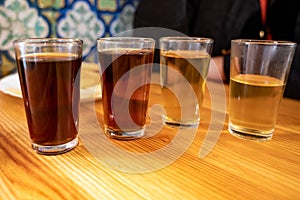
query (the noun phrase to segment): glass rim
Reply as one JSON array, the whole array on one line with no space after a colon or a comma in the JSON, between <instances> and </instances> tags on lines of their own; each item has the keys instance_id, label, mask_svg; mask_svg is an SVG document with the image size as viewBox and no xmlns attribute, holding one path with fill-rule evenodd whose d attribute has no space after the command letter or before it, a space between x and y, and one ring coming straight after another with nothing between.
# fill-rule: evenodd
<instances>
[{"instance_id":1,"label":"glass rim","mask_svg":"<svg viewBox=\"0 0 300 200\"><path fill-rule=\"evenodd\" d=\"M230 41L233 43L242 44L251 45L249 44L256 45L268 45L272 46L273 45L277 46L281 45L294 46L298 45L294 42L282 40L267 40L251 39L234 39Z\"/></svg>"},{"instance_id":2,"label":"glass rim","mask_svg":"<svg viewBox=\"0 0 300 200\"><path fill-rule=\"evenodd\" d=\"M43 44L48 45L53 43L64 44L83 44L83 40L82 39L74 38L20 38L22 39L17 39L13 41L13 44L19 44L17 45L26 44Z\"/></svg>"},{"instance_id":3,"label":"glass rim","mask_svg":"<svg viewBox=\"0 0 300 200\"><path fill-rule=\"evenodd\" d=\"M215 41L211 38L205 37L197 37L181 36L170 36L166 37L162 37L158 40L161 42L166 42L164 41L173 42L199 42L212 43Z\"/></svg>"},{"instance_id":4,"label":"glass rim","mask_svg":"<svg viewBox=\"0 0 300 200\"><path fill-rule=\"evenodd\" d=\"M153 43L156 41L152 38L144 37L129 37L123 36L125 37L119 36L115 37L105 37L99 38L98 37L97 42L101 42L116 43L129 43L137 41L147 42L149 43Z\"/></svg>"}]
</instances>

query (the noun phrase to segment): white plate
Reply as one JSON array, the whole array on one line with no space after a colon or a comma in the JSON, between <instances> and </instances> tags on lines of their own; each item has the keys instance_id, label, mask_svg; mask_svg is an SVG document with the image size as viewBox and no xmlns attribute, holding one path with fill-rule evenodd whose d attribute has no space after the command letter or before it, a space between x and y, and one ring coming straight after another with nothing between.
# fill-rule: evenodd
<instances>
[{"instance_id":1,"label":"white plate","mask_svg":"<svg viewBox=\"0 0 300 200\"><path fill-rule=\"evenodd\" d=\"M22 95L20 85L19 78L17 73L16 73L5 76L4 78L0 79L0 91L2 91L2 92L10 95L15 97L22 98ZM81 101L91 101L95 99L100 99L101 97L101 89L100 85L96 85L85 88L81 88L80 91L80 97Z\"/></svg>"},{"instance_id":2,"label":"white plate","mask_svg":"<svg viewBox=\"0 0 300 200\"><path fill-rule=\"evenodd\" d=\"M0 82L0 91L1 91L12 96L19 97L17 98L22 98L21 88L20 87L19 78L17 73L13 73L15 74L8 75L1 79Z\"/></svg>"}]
</instances>

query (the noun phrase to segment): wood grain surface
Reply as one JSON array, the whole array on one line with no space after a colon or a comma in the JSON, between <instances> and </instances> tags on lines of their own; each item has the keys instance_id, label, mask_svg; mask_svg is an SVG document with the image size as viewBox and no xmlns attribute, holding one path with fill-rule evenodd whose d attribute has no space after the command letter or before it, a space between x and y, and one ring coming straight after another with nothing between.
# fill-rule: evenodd
<instances>
[{"instance_id":1,"label":"wood grain surface","mask_svg":"<svg viewBox=\"0 0 300 200\"><path fill-rule=\"evenodd\" d=\"M73 150L64 154L55 156L45 156L37 154L31 149L24 109L22 100L0 92L0 199L136 199L300 199L300 101L284 98L281 103L276 129L272 140L267 142L256 142L240 139L230 135L227 130L227 114L217 141L210 152L203 158L199 158L199 152L202 146L209 138L206 134L213 120L212 115L211 91L207 91L201 115L201 122L197 130L181 130L162 126L158 117L160 114L158 110L153 109L152 118L148 120L151 125L147 130L145 138L132 141L119 141L107 139L101 132L101 100L80 103L80 144ZM158 84L151 85L150 108L160 103L160 90ZM193 132L191 143L176 142L177 135L189 134ZM171 148L170 152L164 151L155 158L150 156L166 148ZM229 89L225 85L226 95ZM169 164L164 163L170 158ZM171 150L172 145L177 148ZM117 154L116 149L122 153ZM137 173L133 173L136 168Z\"/></svg>"}]
</instances>

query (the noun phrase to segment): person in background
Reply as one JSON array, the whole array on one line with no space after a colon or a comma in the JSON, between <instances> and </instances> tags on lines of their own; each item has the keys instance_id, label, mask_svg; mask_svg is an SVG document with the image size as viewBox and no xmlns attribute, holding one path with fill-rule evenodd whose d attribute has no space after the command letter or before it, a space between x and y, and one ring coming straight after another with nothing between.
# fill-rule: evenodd
<instances>
[{"instance_id":1,"label":"person in background","mask_svg":"<svg viewBox=\"0 0 300 200\"><path fill-rule=\"evenodd\" d=\"M214 39L214 46L212 54L213 60L217 66L224 82L229 82L229 77L230 44L232 39L261 39L286 40L298 43L284 95L287 97L295 98L300 100L300 9L300 1L292 0L230 0L223 1L215 0L141 0L135 14L134 23L134 28L149 27L157 27L166 28L178 31L189 36L209 37ZM215 72L210 69L208 78L212 79L216 79Z\"/></svg>"}]
</instances>

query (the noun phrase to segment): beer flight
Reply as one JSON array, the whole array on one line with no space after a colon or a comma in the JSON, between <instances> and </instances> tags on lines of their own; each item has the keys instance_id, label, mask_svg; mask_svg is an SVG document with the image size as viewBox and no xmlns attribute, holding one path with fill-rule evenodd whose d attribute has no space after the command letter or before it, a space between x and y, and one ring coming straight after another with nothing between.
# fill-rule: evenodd
<instances>
[{"instance_id":1,"label":"beer flight","mask_svg":"<svg viewBox=\"0 0 300 200\"><path fill-rule=\"evenodd\" d=\"M80 97L80 74L81 70L83 41L79 39L55 38L29 38L14 40L14 47L23 100L32 148L40 154L53 155L64 153L76 147L78 143L79 109ZM230 70L229 111L229 133L235 136L256 141L263 141L270 140L274 131L279 103L282 98L296 44L288 41L248 40L232 40ZM151 38L133 37L109 37L97 39L98 62L100 71L99 77L101 82L102 94L104 132L107 137L120 140L129 140L142 138L145 133L151 77L155 46L155 40ZM162 115L162 123L167 126L171 126L180 128L199 127L201 107L205 91L205 85L210 64L213 45L213 40L209 38L187 37L164 37L159 39L160 59L160 75L162 102L165 111Z\"/></svg>"}]
</instances>

